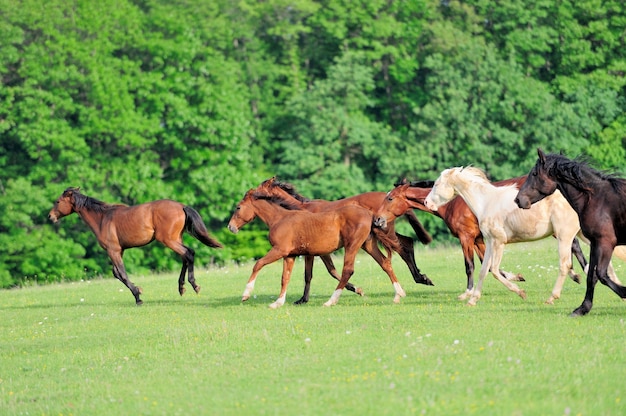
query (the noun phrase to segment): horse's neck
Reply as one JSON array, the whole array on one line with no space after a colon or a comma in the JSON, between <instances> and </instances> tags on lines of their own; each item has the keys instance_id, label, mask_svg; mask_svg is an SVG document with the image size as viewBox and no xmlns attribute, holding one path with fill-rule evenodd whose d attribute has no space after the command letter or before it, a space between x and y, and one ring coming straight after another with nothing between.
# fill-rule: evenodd
<instances>
[{"instance_id":1,"label":"horse's neck","mask_svg":"<svg viewBox=\"0 0 626 416\"><path fill-rule=\"evenodd\" d=\"M425 208L424 201L427 196L430 192L432 188L424 188L410 187L406 189L405 196L408 203L412 208L416 208L423 209Z\"/></svg>"},{"instance_id":2,"label":"horse's neck","mask_svg":"<svg viewBox=\"0 0 626 416\"><path fill-rule=\"evenodd\" d=\"M574 186L566 182L559 184L558 189L563 196L577 213L583 211L588 202L589 194L581 191Z\"/></svg>"},{"instance_id":3,"label":"horse's neck","mask_svg":"<svg viewBox=\"0 0 626 416\"><path fill-rule=\"evenodd\" d=\"M292 210L289 210L269 201L263 200L255 200L256 213L257 215L269 228L286 216Z\"/></svg>"},{"instance_id":4,"label":"horse's neck","mask_svg":"<svg viewBox=\"0 0 626 416\"><path fill-rule=\"evenodd\" d=\"M479 220L483 217L486 210L489 205L489 201L493 195L493 192L496 187L488 183L469 182L467 183L460 183L455 185L455 189L457 192L464 200L470 209Z\"/></svg>"},{"instance_id":5,"label":"horse's neck","mask_svg":"<svg viewBox=\"0 0 626 416\"><path fill-rule=\"evenodd\" d=\"M88 210L84 208L76 210L77 215L89 226L96 236L100 234L101 225L104 214L103 212L97 212L93 210Z\"/></svg>"}]
</instances>

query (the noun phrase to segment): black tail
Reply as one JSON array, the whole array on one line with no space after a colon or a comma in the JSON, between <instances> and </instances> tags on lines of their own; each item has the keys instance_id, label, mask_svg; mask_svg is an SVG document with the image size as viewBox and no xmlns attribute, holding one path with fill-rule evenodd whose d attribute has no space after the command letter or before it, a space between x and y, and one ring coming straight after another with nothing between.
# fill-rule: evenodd
<instances>
[{"instance_id":1,"label":"black tail","mask_svg":"<svg viewBox=\"0 0 626 416\"><path fill-rule=\"evenodd\" d=\"M183 209L186 216L185 227L185 231L198 240L209 247L221 248L224 246L213 238L209 236L208 231L201 217L197 211L188 206L184 206Z\"/></svg>"},{"instance_id":2,"label":"black tail","mask_svg":"<svg viewBox=\"0 0 626 416\"><path fill-rule=\"evenodd\" d=\"M413 211L407 211L404 215L408 220L410 224L416 233L418 240L424 244L428 244L432 241L432 237L423 226L419 220L416 216Z\"/></svg>"}]
</instances>

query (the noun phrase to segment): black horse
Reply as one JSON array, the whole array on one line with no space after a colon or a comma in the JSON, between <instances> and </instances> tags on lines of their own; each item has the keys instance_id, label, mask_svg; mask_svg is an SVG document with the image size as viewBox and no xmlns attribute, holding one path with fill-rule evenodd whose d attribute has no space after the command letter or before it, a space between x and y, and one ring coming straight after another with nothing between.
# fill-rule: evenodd
<instances>
[{"instance_id":1,"label":"black horse","mask_svg":"<svg viewBox=\"0 0 626 416\"><path fill-rule=\"evenodd\" d=\"M606 272L616 245L626 245L626 179L600 172L581 160L571 160L561 155L553 154L545 154L538 148L539 159L531 170L525 183L520 189L515 199L518 207L528 209L534 203L553 193L558 189L564 196L578 215L582 232L590 241L590 259L587 277L587 287L583 304L573 311L572 316L581 316L589 313L592 307L595 286L598 280L609 287L621 298L626 298L626 288L612 281Z\"/></svg>"}]
</instances>

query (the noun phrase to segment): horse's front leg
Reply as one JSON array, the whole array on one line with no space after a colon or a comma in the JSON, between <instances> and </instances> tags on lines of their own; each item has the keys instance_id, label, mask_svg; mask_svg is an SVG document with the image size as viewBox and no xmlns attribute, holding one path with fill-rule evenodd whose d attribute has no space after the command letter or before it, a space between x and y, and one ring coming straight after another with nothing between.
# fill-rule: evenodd
<instances>
[{"instance_id":1,"label":"horse's front leg","mask_svg":"<svg viewBox=\"0 0 626 416\"><path fill-rule=\"evenodd\" d=\"M116 250L109 250L107 251L112 262L113 268L113 275L125 285L131 292L135 298L136 305L140 306L143 302L140 298L140 294L142 293L142 289L134 285L128 278L122 258L123 254L122 250L114 251Z\"/></svg>"},{"instance_id":2,"label":"horse's front leg","mask_svg":"<svg viewBox=\"0 0 626 416\"><path fill-rule=\"evenodd\" d=\"M357 252L358 252L359 246L353 244L353 245L345 247L344 260L341 279L335 290L328 301L324 303L324 306L331 306L336 305L342 292L348 281L354 272L354 265Z\"/></svg>"},{"instance_id":3,"label":"horse's front leg","mask_svg":"<svg viewBox=\"0 0 626 416\"><path fill-rule=\"evenodd\" d=\"M266 255L261 258L254 264L251 275L247 283L244 291L242 297L242 302L248 300L253 290L255 285L255 281L260 271L263 267L276 261L283 257L283 256L279 251L274 248L272 248Z\"/></svg>"},{"instance_id":4,"label":"horse's front leg","mask_svg":"<svg viewBox=\"0 0 626 416\"><path fill-rule=\"evenodd\" d=\"M284 305L286 299L286 295L287 287L289 283L291 275L295 260L295 257L284 257L283 260L283 270L281 282L281 291L276 301L269 305L270 308L275 309Z\"/></svg>"}]
</instances>

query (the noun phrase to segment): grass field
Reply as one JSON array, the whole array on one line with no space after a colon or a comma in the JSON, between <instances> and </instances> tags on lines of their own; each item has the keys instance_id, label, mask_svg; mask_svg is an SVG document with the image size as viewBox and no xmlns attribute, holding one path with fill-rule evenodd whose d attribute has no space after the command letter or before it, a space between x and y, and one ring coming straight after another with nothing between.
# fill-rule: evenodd
<instances>
[{"instance_id":1,"label":"grass field","mask_svg":"<svg viewBox=\"0 0 626 416\"><path fill-rule=\"evenodd\" d=\"M267 308L279 292L280 262L266 268L259 276L253 298L242 304L240 298L252 264L199 271L196 276L203 289L197 296L190 289L184 297L178 296L176 275L130 276L144 291L144 305L137 308L129 291L113 278L4 291L0 291L0 415L338 415L614 415L626 413L626 387L622 385L626 371L626 303L599 284L593 311L584 318L569 318L569 313L583 301L584 286L567 281L561 299L553 306L545 305L556 276L556 241L549 239L539 242L508 246L502 267L525 275L526 302L489 277L477 308L466 306L455 298L464 290L465 280L460 247L416 249L417 264L436 284L435 288L414 284L406 267L395 257L393 263L407 295L398 306L392 303L393 290L386 276L370 258L360 255L352 282L364 289L364 298L345 291L335 308L322 307L336 286L316 259L312 301L302 307L290 304L301 296L303 261L297 262L285 307L275 310ZM625 276L623 263L615 262L618 275Z\"/></svg>"}]
</instances>

